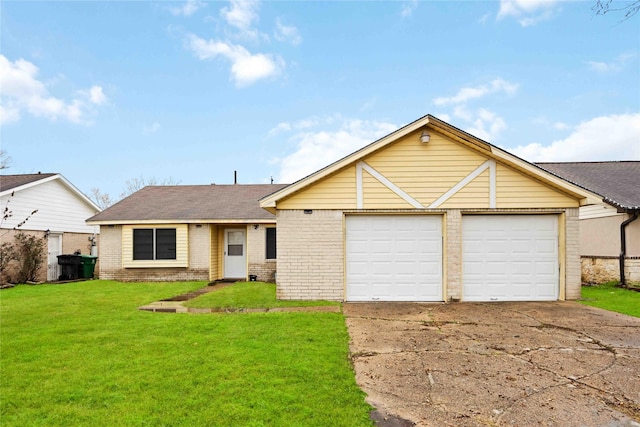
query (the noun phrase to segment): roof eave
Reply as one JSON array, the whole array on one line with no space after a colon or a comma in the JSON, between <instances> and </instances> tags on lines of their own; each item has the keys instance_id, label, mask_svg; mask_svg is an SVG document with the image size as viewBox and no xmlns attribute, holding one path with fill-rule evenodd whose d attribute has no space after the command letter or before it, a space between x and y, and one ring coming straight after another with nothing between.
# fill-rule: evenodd
<instances>
[{"instance_id":1,"label":"roof eave","mask_svg":"<svg viewBox=\"0 0 640 427\"><path fill-rule=\"evenodd\" d=\"M157 224L271 224L276 222L275 216L273 219L260 218L246 219L150 219L146 220L132 219L104 220L91 220L91 219L84 221L89 225L134 225Z\"/></svg>"}]
</instances>

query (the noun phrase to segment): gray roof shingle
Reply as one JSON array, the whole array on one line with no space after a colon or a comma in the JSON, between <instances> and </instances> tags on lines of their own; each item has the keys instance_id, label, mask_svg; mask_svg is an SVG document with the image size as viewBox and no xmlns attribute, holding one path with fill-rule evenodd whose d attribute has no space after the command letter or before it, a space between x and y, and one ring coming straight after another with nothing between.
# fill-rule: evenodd
<instances>
[{"instance_id":1,"label":"gray roof shingle","mask_svg":"<svg viewBox=\"0 0 640 427\"><path fill-rule=\"evenodd\" d=\"M38 173L36 174L30 174L8 175L0 175L0 191L5 191L13 189L21 186L27 184L47 178L58 174L54 173Z\"/></svg>"},{"instance_id":2,"label":"gray roof shingle","mask_svg":"<svg viewBox=\"0 0 640 427\"><path fill-rule=\"evenodd\" d=\"M535 163L540 167L568 181L600 195L608 203L616 207L627 210L640 210L640 161L604 161L601 162Z\"/></svg>"},{"instance_id":3,"label":"gray roof shingle","mask_svg":"<svg viewBox=\"0 0 640 427\"><path fill-rule=\"evenodd\" d=\"M247 185L234 184L236 185L187 185L165 186L147 186L87 220L92 221L124 222L131 221L173 220L180 221L194 221L247 220L274 219L274 215L260 207L258 201L263 197L283 188L287 184L269 184Z\"/></svg>"}]
</instances>

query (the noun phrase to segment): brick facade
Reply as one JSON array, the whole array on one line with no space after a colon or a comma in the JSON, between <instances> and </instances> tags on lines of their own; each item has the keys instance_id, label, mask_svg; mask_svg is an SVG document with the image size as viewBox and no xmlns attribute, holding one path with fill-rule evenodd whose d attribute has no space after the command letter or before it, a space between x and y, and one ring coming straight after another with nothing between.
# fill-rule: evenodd
<instances>
[{"instance_id":1,"label":"brick facade","mask_svg":"<svg viewBox=\"0 0 640 427\"><path fill-rule=\"evenodd\" d=\"M314 210L307 214L300 210L279 210L277 216L278 233L277 294L278 298L287 300L308 299L344 300L345 295L344 268L344 212L339 210ZM487 213L487 210L469 210L449 209L432 211L436 213L442 213L445 217L444 237L445 241L444 259L445 285L444 300L451 301L462 300L462 218L464 213ZM580 270L578 208L564 209L565 251L565 299L580 299ZM508 214L558 214L562 212L554 209L494 209L489 212ZM395 213L412 211L370 211L366 213Z\"/></svg>"},{"instance_id":2,"label":"brick facade","mask_svg":"<svg viewBox=\"0 0 640 427\"><path fill-rule=\"evenodd\" d=\"M598 284L611 281L615 281L619 282L620 278L620 272L619 257L606 257L584 256L581 259L582 275L582 282L590 284ZM625 257L625 280L628 282L640 282L640 257Z\"/></svg>"},{"instance_id":3,"label":"brick facade","mask_svg":"<svg viewBox=\"0 0 640 427\"><path fill-rule=\"evenodd\" d=\"M101 227L100 264L100 278L104 279L126 281L168 281L209 280L219 278L220 268L217 264L219 256L218 251L223 248L219 246L217 238L219 229L226 227L206 224L190 224L188 230L188 243L189 263L187 268L122 268L122 226L118 225ZM260 281L273 282L275 278L276 260L266 260L266 248L265 225L260 224L256 229L254 225L247 226L247 253L248 275L256 275ZM214 269L213 273L209 272L210 266Z\"/></svg>"},{"instance_id":4,"label":"brick facade","mask_svg":"<svg viewBox=\"0 0 640 427\"><path fill-rule=\"evenodd\" d=\"M185 268L122 268L122 229L120 225L108 226L101 226L100 265L100 278L109 280L130 281L183 281L200 280L205 281L209 279L209 225L198 226L191 224L189 228L189 267Z\"/></svg>"},{"instance_id":5,"label":"brick facade","mask_svg":"<svg viewBox=\"0 0 640 427\"><path fill-rule=\"evenodd\" d=\"M277 248L278 252L277 271L277 298L289 300L307 300L311 299L344 300L344 272L343 215L341 211L331 210L314 210L306 215L303 210L284 210L277 213Z\"/></svg>"},{"instance_id":6,"label":"brick facade","mask_svg":"<svg viewBox=\"0 0 640 427\"><path fill-rule=\"evenodd\" d=\"M275 225L268 225L260 224L259 226L251 225L247 227L247 244L248 266L248 275L256 275L258 281L262 281L266 282L275 283L276 275L276 260L266 260L266 228L271 227L275 227Z\"/></svg>"}]
</instances>

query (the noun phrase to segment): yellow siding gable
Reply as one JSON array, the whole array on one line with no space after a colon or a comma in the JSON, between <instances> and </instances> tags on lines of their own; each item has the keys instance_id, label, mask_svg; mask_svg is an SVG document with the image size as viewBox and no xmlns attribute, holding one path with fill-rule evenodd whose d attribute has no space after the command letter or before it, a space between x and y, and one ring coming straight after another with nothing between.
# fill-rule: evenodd
<instances>
[{"instance_id":1,"label":"yellow siding gable","mask_svg":"<svg viewBox=\"0 0 640 427\"><path fill-rule=\"evenodd\" d=\"M143 225L124 225L122 228L122 264L124 268L151 268L174 267L188 267L188 225L184 224L147 224ZM176 260L133 260L133 229L141 229L143 228L147 229L160 228L176 228Z\"/></svg>"},{"instance_id":2,"label":"yellow siding gable","mask_svg":"<svg viewBox=\"0 0 640 427\"><path fill-rule=\"evenodd\" d=\"M435 131L431 131L431 140L427 143L420 143L420 130L404 136L375 152L348 165L343 169L278 202L277 209L357 209L455 208L468 209L509 208L557 208L578 206L578 201L524 174L494 161L489 152L476 151Z\"/></svg>"},{"instance_id":3,"label":"yellow siding gable","mask_svg":"<svg viewBox=\"0 0 640 427\"><path fill-rule=\"evenodd\" d=\"M355 167L352 165L321 181L283 201L278 202L277 209L356 209L356 180Z\"/></svg>"},{"instance_id":4,"label":"yellow siding gable","mask_svg":"<svg viewBox=\"0 0 640 427\"><path fill-rule=\"evenodd\" d=\"M579 201L565 195L547 186L508 167L498 164L497 171L497 181L496 196L497 208L519 208L523 207L532 208L546 208L579 207Z\"/></svg>"}]
</instances>

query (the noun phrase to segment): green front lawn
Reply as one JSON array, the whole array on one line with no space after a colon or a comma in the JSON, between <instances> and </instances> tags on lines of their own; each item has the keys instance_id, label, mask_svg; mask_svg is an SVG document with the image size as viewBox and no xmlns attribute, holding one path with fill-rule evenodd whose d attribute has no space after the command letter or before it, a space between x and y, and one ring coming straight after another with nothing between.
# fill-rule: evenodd
<instances>
[{"instance_id":1,"label":"green front lawn","mask_svg":"<svg viewBox=\"0 0 640 427\"><path fill-rule=\"evenodd\" d=\"M189 315L137 311L138 306L206 286L203 282L175 283L122 283L110 281L88 281L61 285L23 286L0 291L0 418L2 426L93 426L97 425L150 426L371 426L368 416L370 408L356 384L348 356L348 335L343 316L339 313L274 313Z\"/></svg>"},{"instance_id":2,"label":"green front lawn","mask_svg":"<svg viewBox=\"0 0 640 427\"><path fill-rule=\"evenodd\" d=\"M596 286L582 286L582 299L580 302L583 304L637 317L640 317L640 292L616 287L617 282L609 282Z\"/></svg>"},{"instance_id":3,"label":"green front lawn","mask_svg":"<svg viewBox=\"0 0 640 427\"><path fill-rule=\"evenodd\" d=\"M276 284L260 282L239 282L216 291L201 296L183 304L188 307L199 308L260 308L293 307L339 305L341 304L337 302L325 301L281 301L276 299Z\"/></svg>"}]
</instances>

